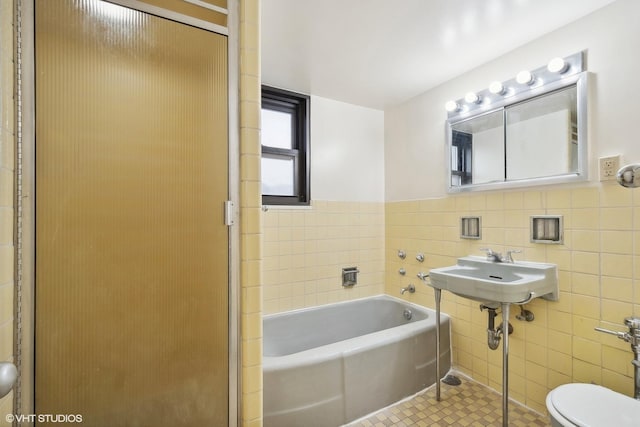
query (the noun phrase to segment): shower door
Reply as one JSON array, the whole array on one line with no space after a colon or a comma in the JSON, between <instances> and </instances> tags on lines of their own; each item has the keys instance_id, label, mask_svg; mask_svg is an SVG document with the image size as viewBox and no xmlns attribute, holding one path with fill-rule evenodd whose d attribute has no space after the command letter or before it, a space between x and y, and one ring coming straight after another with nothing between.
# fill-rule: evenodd
<instances>
[{"instance_id":1,"label":"shower door","mask_svg":"<svg viewBox=\"0 0 640 427\"><path fill-rule=\"evenodd\" d=\"M84 426L220 426L228 424L229 378L228 230L223 221L224 203L228 196L227 37L180 23L97 0L35 0L36 168L35 407L36 414L80 415Z\"/></svg>"}]
</instances>

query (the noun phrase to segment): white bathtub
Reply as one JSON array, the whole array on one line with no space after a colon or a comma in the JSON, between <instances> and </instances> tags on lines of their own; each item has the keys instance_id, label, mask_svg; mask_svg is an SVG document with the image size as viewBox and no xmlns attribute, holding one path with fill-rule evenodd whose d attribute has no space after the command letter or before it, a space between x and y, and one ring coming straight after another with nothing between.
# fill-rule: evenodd
<instances>
[{"instance_id":1,"label":"white bathtub","mask_svg":"<svg viewBox=\"0 0 640 427\"><path fill-rule=\"evenodd\" d=\"M377 296L353 301L265 316L263 320L264 336L263 378L264 382L264 427L326 427L342 425L411 395L435 383L435 311L388 296ZM450 334L449 319L444 313L441 317L441 378L450 368ZM411 310L412 318L408 321L403 314L406 309Z\"/></svg>"}]
</instances>

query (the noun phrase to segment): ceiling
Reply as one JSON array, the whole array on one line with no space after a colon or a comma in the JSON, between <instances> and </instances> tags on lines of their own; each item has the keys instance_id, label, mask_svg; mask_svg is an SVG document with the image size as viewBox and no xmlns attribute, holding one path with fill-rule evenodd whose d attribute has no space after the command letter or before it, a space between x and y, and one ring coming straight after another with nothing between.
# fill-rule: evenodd
<instances>
[{"instance_id":1,"label":"ceiling","mask_svg":"<svg viewBox=\"0 0 640 427\"><path fill-rule=\"evenodd\" d=\"M609 4L612 0L261 0L261 56L262 78L264 84L378 109L402 102L547 33Z\"/></svg>"}]
</instances>

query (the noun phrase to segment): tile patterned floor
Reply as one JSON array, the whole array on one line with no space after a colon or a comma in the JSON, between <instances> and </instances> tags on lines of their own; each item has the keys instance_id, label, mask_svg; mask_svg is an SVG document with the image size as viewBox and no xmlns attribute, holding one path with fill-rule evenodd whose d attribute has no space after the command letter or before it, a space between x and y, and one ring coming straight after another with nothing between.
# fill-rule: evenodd
<instances>
[{"instance_id":1,"label":"tile patterned floor","mask_svg":"<svg viewBox=\"0 0 640 427\"><path fill-rule=\"evenodd\" d=\"M502 400L500 395L492 390L463 376L456 375L462 380L462 384L458 386L441 385L441 401L437 402L435 398L435 386L410 399L384 409L363 419L348 424L349 427L385 427L389 426L404 427L412 426L427 427L460 426L502 426ZM516 403L509 402L509 425L518 427L541 426L551 426L547 418Z\"/></svg>"}]
</instances>

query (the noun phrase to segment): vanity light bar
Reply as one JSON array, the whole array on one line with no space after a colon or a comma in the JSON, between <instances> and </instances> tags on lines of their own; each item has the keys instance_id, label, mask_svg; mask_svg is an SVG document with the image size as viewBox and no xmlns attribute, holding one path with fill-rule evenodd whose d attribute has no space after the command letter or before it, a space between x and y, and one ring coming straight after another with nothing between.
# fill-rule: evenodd
<instances>
[{"instance_id":1,"label":"vanity light bar","mask_svg":"<svg viewBox=\"0 0 640 427\"><path fill-rule=\"evenodd\" d=\"M504 99L528 91L535 95L535 91L542 86L582 72L584 68L584 52L579 52L563 58L558 57L551 59L547 65L533 70L524 70L519 72L515 78L503 82L495 81L490 84L488 89L477 92L469 92L462 99L448 101L445 106L449 119L456 117L462 118L472 113L475 114L479 111L494 109L504 103Z\"/></svg>"}]
</instances>

